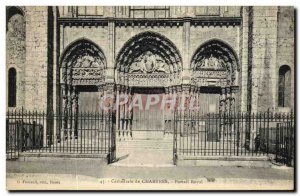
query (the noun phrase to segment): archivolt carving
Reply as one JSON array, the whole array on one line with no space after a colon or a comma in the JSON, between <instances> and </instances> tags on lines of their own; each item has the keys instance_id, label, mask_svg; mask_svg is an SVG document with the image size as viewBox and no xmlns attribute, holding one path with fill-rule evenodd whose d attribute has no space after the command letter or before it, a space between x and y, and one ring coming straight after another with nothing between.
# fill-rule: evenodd
<instances>
[{"instance_id":1,"label":"archivolt carving","mask_svg":"<svg viewBox=\"0 0 300 196\"><path fill-rule=\"evenodd\" d=\"M67 48L61 59L61 67L73 68L80 67L90 67L105 68L106 66L106 60L102 51L102 50L93 43L91 41L84 39L75 42L68 47Z\"/></svg>"},{"instance_id":2,"label":"archivolt carving","mask_svg":"<svg viewBox=\"0 0 300 196\"><path fill-rule=\"evenodd\" d=\"M66 83L76 85L90 85L99 84L104 81L104 70L106 67L106 60L102 51L102 50L89 40L83 39L78 41L77 41L69 46L66 51L63 55L61 59L62 75L63 82Z\"/></svg>"},{"instance_id":3,"label":"archivolt carving","mask_svg":"<svg viewBox=\"0 0 300 196\"><path fill-rule=\"evenodd\" d=\"M150 32L147 32L139 34L131 39L126 43L117 57L117 67L118 71L128 73L128 72L133 73L133 72L148 73L156 72L173 73L178 72L182 70L182 61L178 51L174 45L166 38L156 33Z\"/></svg>"}]
</instances>

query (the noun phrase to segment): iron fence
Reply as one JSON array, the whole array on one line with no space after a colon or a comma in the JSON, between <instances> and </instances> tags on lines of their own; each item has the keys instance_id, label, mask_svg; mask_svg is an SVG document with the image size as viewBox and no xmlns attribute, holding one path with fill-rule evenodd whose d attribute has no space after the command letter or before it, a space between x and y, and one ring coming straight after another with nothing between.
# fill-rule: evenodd
<instances>
[{"instance_id":1,"label":"iron fence","mask_svg":"<svg viewBox=\"0 0 300 196\"><path fill-rule=\"evenodd\" d=\"M20 152L43 153L68 153L91 154L110 154L114 143L111 139L114 131L113 120L112 121L113 116L111 111L105 112L79 112L74 115L57 114L34 111L34 112L23 110L8 111L6 115L6 151L7 159L14 159L18 158Z\"/></svg>"},{"instance_id":2,"label":"iron fence","mask_svg":"<svg viewBox=\"0 0 300 196\"><path fill-rule=\"evenodd\" d=\"M276 161L280 161L291 166L294 159L294 113L278 113L270 112L246 113L240 112L236 113L202 114L200 112L190 111L175 111L174 116L174 159L179 156L262 156L267 155L274 158Z\"/></svg>"},{"instance_id":3,"label":"iron fence","mask_svg":"<svg viewBox=\"0 0 300 196\"><path fill-rule=\"evenodd\" d=\"M295 130L294 113L276 113L272 112L246 113L239 112L237 113L202 114L198 112L190 111L175 111L174 114L172 129L174 130L173 141L173 156L175 164L178 156L263 156L267 155L274 158L274 160L289 165L293 165L294 158ZM41 112L32 112L23 110L8 111L6 117L6 153L7 159L18 159L20 152L43 153L41 152L52 153L103 154L108 155L108 162L114 162L116 152L116 120L113 111L95 113L85 112L79 112L76 114L56 114Z\"/></svg>"}]
</instances>

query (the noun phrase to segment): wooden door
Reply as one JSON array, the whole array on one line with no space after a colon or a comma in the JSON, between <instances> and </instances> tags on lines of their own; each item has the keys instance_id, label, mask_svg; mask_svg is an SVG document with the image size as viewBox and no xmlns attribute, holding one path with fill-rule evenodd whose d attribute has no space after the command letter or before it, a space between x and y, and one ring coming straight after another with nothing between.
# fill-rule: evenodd
<instances>
[{"instance_id":1,"label":"wooden door","mask_svg":"<svg viewBox=\"0 0 300 196\"><path fill-rule=\"evenodd\" d=\"M149 95L150 94L135 94L135 96L142 96L143 108L142 110L137 107L133 107L133 115L132 130L135 131L163 131L164 129L164 111L160 109L162 97L163 94L158 94L160 98L160 102L157 104L149 106L149 110L146 110L145 105L146 107L146 102Z\"/></svg>"},{"instance_id":2,"label":"wooden door","mask_svg":"<svg viewBox=\"0 0 300 196\"><path fill-rule=\"evenodd\" d=\"M97 112L101 112L99 105L100 99L100 93L98 92L80 92L79 95L78 99L79 111L82 112L93 112L91 113Z\"/></svg>"},{"instance_id":3,"label":"wooden door","mask_svg":"<svg viewBox=\"0 0 300 196\"><path fill-rule=\"evenodd\" d=\"M205 88L201 88L200 90L199 101L200 113L206 116L206 118L205 122L202 122L202 126L203 124L204 126L202 130L202 135L205 132L207 140L210 141L218 141L219 137L219 121L216 116L217 115L219 114L220 91L220 89L218 88L211 88L207 87ZM216 117L212 117L213 114Z\"/></svg>"},{"instance_id":4,"label":"wooden door","mask_svg":"<svg viewBox=\"0 0 300 196\"><path fill-rule=\"evenodd\" d=\"M206 114L209 113L219 113L220 92L220 89L218 88L211 88L207 87L205 88L201 88L200 90L199 101L200 113Z\"/></svg>"}]
</instances>

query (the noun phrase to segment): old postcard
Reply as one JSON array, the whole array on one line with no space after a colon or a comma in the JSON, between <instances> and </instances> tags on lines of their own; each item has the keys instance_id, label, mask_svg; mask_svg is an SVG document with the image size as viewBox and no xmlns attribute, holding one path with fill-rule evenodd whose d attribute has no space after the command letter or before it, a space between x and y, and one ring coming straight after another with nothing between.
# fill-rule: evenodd
<instances>
[{"instance_id":1,"label":"old postcard","mask_svg":"<svg viewBox=\"0 0 300 196\"><path fill-rule=\"evenodd\" d=\"M6 6L6 185L9 190L294 190L295 147L295 9L291 6L127 6Z\"/></svg>"}]
</instances>

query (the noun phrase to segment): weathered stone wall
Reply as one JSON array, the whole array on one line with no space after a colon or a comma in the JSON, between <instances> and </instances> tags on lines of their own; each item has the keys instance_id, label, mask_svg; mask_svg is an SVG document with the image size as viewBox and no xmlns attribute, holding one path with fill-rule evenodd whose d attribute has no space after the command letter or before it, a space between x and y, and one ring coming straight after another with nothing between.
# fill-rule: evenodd
<instances>
[{"instance_id":1,"label":"weathered stone wall","mask_svg":"<svg viewBox=\"0 0 300 196\"><path fill-rule=\"evenodd\" d=\"M277 42L277 56L276 77L278 81L279 67L283 65L287 65L290 67L291 71L291 86L290 105L290 109L294 109L294 103L295 99L294 94L294 89L295 77L294 79L295 71L295 61L294 63L295 55L295 41L294 36L295 32L295 28L294 21L295 23L294 15L295 17L294 8L292 7L279 7L278 18ZM276 91L275 102L278 107L278 87L274 90Z\"/></svg>"},{"instance_id":2,"label":"weathered stone wall","mask_svg":"<svg viewBox=\"0 0 300 196\"><path fill-rule=\"evenodd\" d=\"M261 111L265 111L269 109L275 109L276 105L275 101L277 84L276 58L277 44L277 17L278 7L259 7L253 6L253 22L252 49L253 53L252 60L252 91L251 112Z\"/></svg>"},{"instance_id":3,"label":"weathered stone wall","mask_svg":"<svg viewBox=\"0 0 300 196\"><path fill-rule=\"evenodd\" d=\"M109 6L59 6L60 17L72 17L76 16L83 17L87 16L106 17L131 18L173 18L182 17L209 16L232 17L240 17L240 12L241 6L197 6L199 7L191 6L117 6L113 7ZM160 9L162 10L155 11L152 9ZM150 8L152 10L146 10ZM162 11L165 9L166 11Z\"/></svg>"},{"instance_id":4,"label":"weathered stone wall","mask_svg":"<svg viewBox=\"0 0 300 196\"><path fill-rule=\"evenodd\" d=\"M289 65L292 71L291 86L291 106L294 107L294 20L294 8L288 7L253 7L251 33L249 39L249 7L229 7L223 6L216 8L201 7L197 8L189 7L170 7L170 17L207 17L217 15L221 17L242 17L242 24L238 26L209 26L192 26L188 18L183 18L183 25L161 27L129 26L117 26L110 20L108 26L103 27L87 26L60 26L57 33L52 36L59 41L50 48L54 51L49 52L49 42L48 7L26 7L25 17L26 34L26 43L13 36L11 32L7 30L7 68L16 66L18 77L17 106L25 105L27 109L33 109L46 110L47 106L47 80L49 76L49 55L54 54L52 67L54 76L52 80L54 88L57 81L58 59L69 44L81 38L89 39L100 47L106 57L108 68L107 73L113 80L115 60L120 50L129 39L140 33L148 31L156 32L168 38L178 49L183 59L184 76L188 82L190 61L194 53L199 46L210 39L219 39L231 46L239 58L240 70L238 77L238 83L240 92L238 96L238 105L242 111L247 110L247 97L251 88L251 112L277 108L278 86L278 70L281 65ZM101 9L98 5L97 9L88 8L87 10L96 12L98 17L131 17L129 8L119 7L105 7ZM78 17L70 14L68 7L59 7L60 16L67 17ZM249 84L249 62L251 62L251 84ZM250 37L252 53L249 57L249 41ZM54 45L58 46L57 59ZM53 101L58 95L53 92ZM21 44L13 44L18 42ZM23 79L19 79L23 75Z\"/></svg>"},{"instance_id":5,"label":"weathered stone wall","mask_svg":"<svg viewBox=\"0 0 300 196\"><path fill-rule=\"evenodd\" d=\"M140 33L147 32L147 31L151 32L155 32L162 35L163 36L170 40L176 47L182 56L183 52L182 44L183 40L182 38L183 34L183 30L182 26L176 27L177 26L169 27L171 26L162 27L164 26L158 27L152 27L154 28L141 26L142 27L133 27L135 28L130 27L124 28L126 27L116 27L115 33L116 37L116 41L115 50L116 56L120 51L124 44L133 37Z\"/></svg>"},{"instance_id":6,"label":"weathered stone wall","mask_svg":"<svg viewBox=\"0 0 300 196\"><path fill-rule=\"evenodd\" d=\"M137 34L149 31L158 33L170 40L177 48L183 58L184 51L183 46L183 26L175 27L177 26L155 27L135 26L134 28L130 26L124 27L125 26L117 27L116 25L114 35L115 33L115 45L114 56L116 57L125 43ZM190 32L190 46L189 48L190 52L187 61L188 67L193 54L201 44L212 39L218 39L223 41L233 48L239 55L239 38L238 34L239 28L237 27L222 27L212 27L191 27ZM92 41L98 45L103 51L106 57L108 56L109 52L108 31L107 27L101 28L103 27L67 27L69 26L63 27L61 25L61 51L63 51L69 44L78 39L82 38L86 38Z\"/></svg>"},{"instance_id":7,"label":"weathered stone wall","mask_svg":"<svg viewBox=\"0 0 300 196\"><path fill-rule=\"evenodd\" d=\"M24 99L25 95L24 91L25 85L24 86L25 63L25 17L22 12L21 8L10 8L7 10L8 14L6 32L6 74L7 72L6 79L7 77L6 83L8 87L8 72L10 68L16 68L16 84L17 82L16 89L16 108L24 106ZM7 94L9 89L6 89ZM7 102L8 104L8 99Z\"/></svg>"},{"instance_id":8,"label":"weathered stone wall","mask_svg":"<svg viewBox=\"0 0 300 196\"><path fill-rule=\"evenodd\" d=\"M225 26L219 27L221 26L203 26L205 27L198 26L196 27L192 26L190 32L190 48L191 54L190 61L192 57L192 56L200 46L204 43L213 39L216 39L221 41L231 46L238 56L239 53L238 49L239 47L239 26L235 26L235 27L231 26L227 27Z\"/></svg>"},{"instance_id":9,"label":"weathered stone wall","mask_svg":"<svg viewBox=\"0 0 300 196\"><path fill-rule=\"evenodd\" d=\"M25 84L25 107L30 110L34 109L41 110L46 110L47 106L47 69L48 63L47 49L48 45L47 40L47 24L48 8L44 6L38 6L34 7L26 7L26 55L25 76L24 80Z\"/></svg>"},{"instance_id":10,"label":"weathered stone wall","mask_svg":"<svg viewBox=\"0 0 300 196\"><path fill-rule=\"evenodd\" d=\"M79 39L85 38L88 39L93 42L97 45L102 49L106 57L107 55L109 46L108 43L108 30L107 26L103 28L104 27L90 27L86 26L82 27L78 27L60 26L60 40L61 42L60 47L61 51L65 50L71 43Z\"/></svg>"},{"instance_id":11,"label":"weathered stone wall","mask_svg":"<svg viewBox=\"0 0 300 196\"><path fill-rule=\"evenodd\" d=\"M241 11L242 13L242 25L240 26L239 33L240 40L239 43L239 49L240 53L239 58L240 65L239 82L239 94L237 103L237 107L242 111L247 111L247 106L248 86L248 57L249 53L248 49L249 41L249 7L243 7Z\"/></svg>"}]
</instances>

